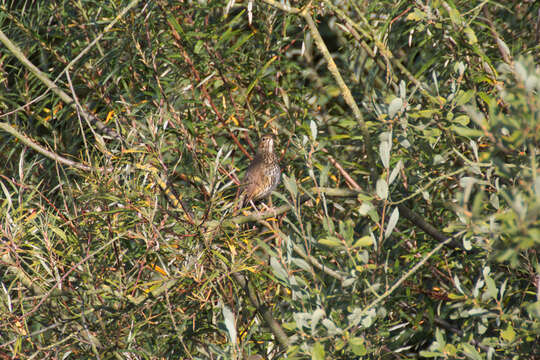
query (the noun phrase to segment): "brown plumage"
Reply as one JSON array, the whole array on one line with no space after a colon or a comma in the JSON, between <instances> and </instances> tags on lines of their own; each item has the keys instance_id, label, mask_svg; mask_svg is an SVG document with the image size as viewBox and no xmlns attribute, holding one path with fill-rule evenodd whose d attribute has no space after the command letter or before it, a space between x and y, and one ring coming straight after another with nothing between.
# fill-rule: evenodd
<instances>
[{"instance_id":1,"label":"brown plumage","mask_svg":"<svg viewBox=\"0 0 540 360\"><path fill-rule=\"evenodd\" d=\"M273 135L268 134L261 137L256 154L249 166L242 182L243 192L241 207L252 201L256 201L269 196L279 183L281 172L277 157L274 151L275 140Z\"/></svg>"}]
</instances>

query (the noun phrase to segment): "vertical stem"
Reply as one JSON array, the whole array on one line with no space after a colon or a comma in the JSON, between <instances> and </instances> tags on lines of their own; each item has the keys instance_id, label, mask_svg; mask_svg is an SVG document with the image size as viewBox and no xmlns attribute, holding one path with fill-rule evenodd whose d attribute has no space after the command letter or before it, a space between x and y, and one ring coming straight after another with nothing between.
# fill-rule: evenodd
<instances>
[{"instance_id":1,"label":"vertical stem","mask_svg":"<svg viewBox=\"0 0 540 360\"><path fill-rule=\"evenodd\" d=\"M372 184L377 180L377 175L374 156L371 143L371 139L369 131L358 106L352 95L350 90L344 81L338 69L315 24L311 16L308 12L309 6L300 13L306 21L309 27L318 48L322 53L327 62L329 71L330 71L340 88L345 101L352 110L354 116L359 124L365 143L366 153L368 160Z\"/></svg>"}]
</instances>

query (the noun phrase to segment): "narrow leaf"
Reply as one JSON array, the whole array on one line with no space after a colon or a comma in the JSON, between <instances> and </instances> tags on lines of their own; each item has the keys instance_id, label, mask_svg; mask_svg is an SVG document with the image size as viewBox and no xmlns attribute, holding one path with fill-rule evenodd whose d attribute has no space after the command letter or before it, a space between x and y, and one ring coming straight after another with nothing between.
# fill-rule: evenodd
<instances>
[{"instance_id":1,"label":"narrow leaf","mask_svg":"<svg viewBox=\"0 0 540 360\"><path fill-rule=\"evenodd\" d=\"M298 191L297 185L296 184L296 180L294 176L294 174L293 174L289 177L285 175L283 177L283 183L288 192L290 193L293 198L296 198Z\"/></svg>"},{"instance_id":2,"label":"narrow leaf","mask_svg":"<svg viewBox=\"0 0 540 360\"><path fill-rule=\"evenodd\" d=\"M382 200L387 199L388 195L388 186L387 182L383 179L382 178L378 180L376 186L376 193Z\"/></svg>"},{"instance_id":3,"label":"narrow leaf","mask_svg":"<svg viewBox=\"0 0 540 360\"><path fill-rule=\"evenodd\" d=\"M403 166L403 164L402 160L399 160L399 161L394 168L391 173L389 179L389 185L391 185L399 173Z\"/></svg>"},{"instance_id":4,"label":"narrow leaf","mask_svg":"<svg viewBox=\"0 0 540 360\"><path fill-rule=\"evenodd\" d=\"M310 127L312 138L315 141L317 137L317 125L312 119L310 122Z\"/></svg>"},{"instance_id":5,"label":"narrow leaf","mask_svg":"<svg viewBox=\"0 0 540 360\"><path fill-rule=\"evenodd\" d=\"M235 323L235 319L234 315L230 309L225 305L223 305L222 310L222 311L224 318L225 325L229 334L231 341L234 345L236 345L237 339L237 335Z\"/></svg>"},{"instance_id":6,"label":"narrow leaf","mask_svg":"<svg viewBox=\"0 0 540 360\"><path fill-rule=\"evenodd\" d=\"M399 211L397 207L393 209L393 211L388 222L387 227L385 231L384 237L387 238L389 237L396 225L399 218Z\"/></svg>"},{"instance_id":7,"label":"narrow leaf","mask_svg":"<svg viewBox=\"0 0 540 360\"><path fill-rule=\"evenodd\" d=\"M390 118L393 118L402 107L403 105L403 101L401 98L397 98L396 96L396 98L392 100L390 104L388 109L388 113Z\"/></svg>"},{"instance_id":8,"label":"narrow leaf","mask_svg":"<svg viewBox=\"0 0 540 360\"><path fill-rule=\"evenodd\" d=\"M387 169L389 168L390 156L390 143L386 141L382 141L384 142L381 142L379 147L381 160L383 164L383 166Z\"/></svg>"},{"instance_id":9,"label":"narrow leaf","mask_svg":"<svg viewBox=\"0 0 540 360\"><path fill-rule=\"evenodd\" d=\"M288 274L279 261L274 257L273 256L270 260L270 264L272 268L274 275L279 279L285 282L288 282Z\"/></svg>"}]
</instances>

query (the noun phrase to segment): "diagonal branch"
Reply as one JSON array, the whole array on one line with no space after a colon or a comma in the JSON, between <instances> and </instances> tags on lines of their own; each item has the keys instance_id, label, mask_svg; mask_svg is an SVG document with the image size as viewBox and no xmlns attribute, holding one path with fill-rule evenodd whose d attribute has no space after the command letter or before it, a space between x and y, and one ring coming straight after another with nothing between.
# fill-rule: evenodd
<instances>
[{"instance_id":1,"label":"diagonal branch","mask_svg":"<svg viewBox=\"0 0 540 360\"><path fill-rule=\"evenodd\" d=\"M306 7L300 14L304 18L308 25L313 36L314 41L326 60L328 65L328 69L334 78L340 88L345 101L351 109L360 127L365 145L367 158L368 160L372 182L376 182L377 176L375 161L375 156L372 149L372 143L370 134L361 112L348 87L343 79L335 62L334 61L319 32L316 25Z\"/></svg>"}]
</instances>

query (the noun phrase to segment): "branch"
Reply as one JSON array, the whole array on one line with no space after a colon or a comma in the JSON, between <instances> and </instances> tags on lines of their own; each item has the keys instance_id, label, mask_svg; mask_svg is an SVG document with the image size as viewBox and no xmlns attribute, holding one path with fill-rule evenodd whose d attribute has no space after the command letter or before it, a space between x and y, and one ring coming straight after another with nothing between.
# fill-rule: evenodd
<instances>
[{"instance_id":1,"label":"branch","mask_svg":"<svg viewBox=\"0 0 540 360\"><path fill-rule=\"evenodd\" d=\"M101 170L101 169L81 164L63 157L51 151L50 151L39 145L32 140L21 133L9 124L0 122L0 128L13 136L18 139L25 145L53 160L68 166L76 168L84 171Z\"/></svg>"},{"instance_id":2,"label":"branch","mask_svg":"<svg viewBox=\"0 0 540 360\"><path fill-rule=\"evenodd\" d=\"M314 41L326 60L328 65L328 69L334 78L340 88L345 101L352 110L353 114L360 126L366 149L366 153L368 160L372 182L375 182L377 178L375 159L372 148L371 136L358 106L352 95L350 90L344 81L335 62L334 61L319 32L314 21L308 12L306 7L300 14L304 18L308 25L313 36Z\"/></svg>"},{"instance_id":3,"label":"branch","mask_svg":"<svg viewBox=\"0 0 540 360\"><path fill-rule=\"evenodd\" d=\"M361 39L360 32L371 41L373 41L374 45L378 48L381 54L390 61L407 77L409 81L413 83L428 100L434 104L439 106L443 105L439 99L435 96L433 96L427 91L428 87L427 85L416 78L402 63L399 59L394 56L390 50L385 47L383 43L377 41L375 36L371 36L368 32L364 31L358 24L349 17L329 0L324 0L325 4L341 19L347 23L347 28L360 45L383 71L387 71L388 70L380 60L380 57L373 52L365 41ZM397 78L392 75L392 81L397 82Z\"/></svg>"},{"instance_id":4,"label":"branch","mask_svg":"<svg viewBox=\"0 0 540 360\"><path fill-rule=\"evenodd\" d=\"M76 111L80 111L86 121L96 125L99 130L114 138L119 138L119 136L116 132L109 128L95 117L82 109L78 108L73 98L71 97L48 78L48 76L40 70L31 62L27 59L19 47L10 41L10 39L0 30L0 40L13 54L16 58L46 86L58 96L67 104ZM67 69L71 63L65 68Z\"/></svg>"},{"instance_id":5,"label":"branch","mask_svg":"<svg viewBox=\"0 0 540 360\"><path fill-rule=\"evenodd\" d=\"M448 236L438 230L433 226L427 222L420 216L403 204L398 205L401 214L410 221L438 241L444 241L448 239ZM347 196L354 197L363 192L361 188L339 163L329 156L330 161L344 177L353 189L332 189L328 192L328 188L315 188L330 195L332 192L341 194L333 196ZM461 247L461 244L455 239L448 243L453 247ZM348 194L345 190L350 190ZM461 172L461 169L455 173ZM392 204L398 204L400 201ZM324 153L326 152L323 148Z\"/></svg>"},{"instance_id":6,"label":"branch","mask_svg":"<svg viewBox=\"0 0 540 360\"><path fill-rule=\"evenodd\" d=\"M236 272L231 274L233 278L238 285L243 288L246 293L247 294L251 304L253 305L263 318L278 341L283 348L288 348L289 344L289 340L287 335L283 329L280 323L274 318L272 313L269 307L262 303L259 299L257 292L253 289L253 285L249 281L247 278Z\"/></svg>"},{"instance_id":7,"label":"branch","mask_svg":"<svg viewBox=\"0 0 540 360\"><path fill-rule=\"evenodd\" d=\"M373 301L364 308L360 313L360 315L366 314L368 310L372 308L383 300L396 290L404 281L412 275L432 256L437 252L445 245L450 242L453 238L459 236L464 232L456 233L453 237L447 239L443 242L438 245L432 250L420 261L404 275L389 289L379 296ZM352 327L353 325L348 326Z\"/></svg>"},{"instance_id":8,"label":"branch","mask_svg":"<svg viewBox=\"0 0 540 360\"><path fill-rule=\"evenodd\" d=\"M277 2L273 0L261 0L271 6L279 9L285 12L292 14L296 14L300 13L301 9L289 6L282 3Z\"/></svg>"}]
</instances>

